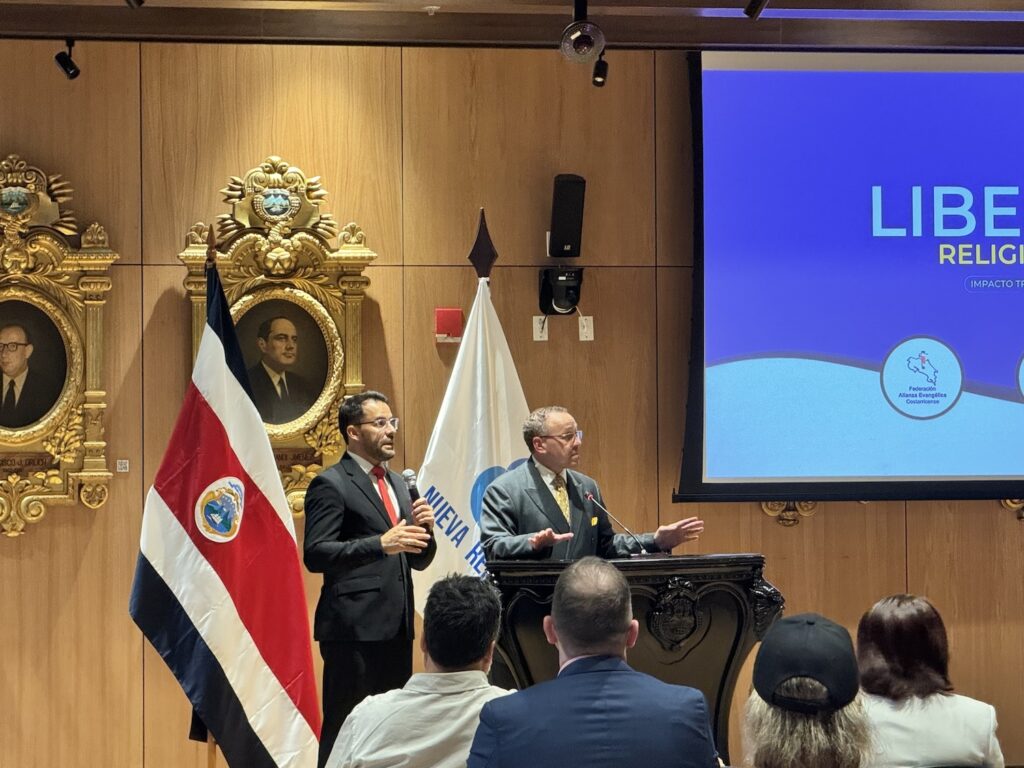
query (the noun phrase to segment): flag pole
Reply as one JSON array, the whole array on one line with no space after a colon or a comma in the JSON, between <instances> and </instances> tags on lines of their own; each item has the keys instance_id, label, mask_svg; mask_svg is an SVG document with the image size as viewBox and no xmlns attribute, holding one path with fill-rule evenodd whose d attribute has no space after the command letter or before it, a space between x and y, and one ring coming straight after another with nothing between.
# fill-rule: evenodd
<instances>
[{"instance_id":1,"label":"flag pole","mask_svg":"<svg viewBox=\"0 0 1024 768\"><path fill-rule=\"evenodd\" d=\"M208 232L207 241L207 249L205 265L205 270L216 269L216 258L217 250L216 245L215 222L211 222ZM212 733L207 729L207 768L217 768L218 764L218 751L216 739ZM206 295L207 307L207 311L209 306L210 297Z\"/></svg>"}]
</instances>

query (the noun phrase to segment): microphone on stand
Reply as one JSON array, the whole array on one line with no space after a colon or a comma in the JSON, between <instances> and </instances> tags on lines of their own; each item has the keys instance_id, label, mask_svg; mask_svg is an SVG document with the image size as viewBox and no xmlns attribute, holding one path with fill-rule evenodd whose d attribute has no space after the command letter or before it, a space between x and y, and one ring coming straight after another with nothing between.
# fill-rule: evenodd
<instances>
[{"instance_id":1,"label":"microphone on stand","mask_svg":"<svg viewBox=\"0 0 1024 768\"><path fill-rule=\"evenodd\" d=\"M606 514L626 532L640 547L640 552L630 556L632 557L638 557L650 555L643 543L625 524L616 517L603 505L597 501L593 493L588 491L584 497L591 502Z\"/></svg>"},{"instance_id":2,"label":"microphone on stand","mask_svg":"<svg viewBox=\"0 0 1024 768\"><path fill-rule=\"evenodd\" d=\"M417 476L415 471L411 469L406 469L401 474L410 495L412 503L415 503L421 496L421 495L417 487Z\"/></svg>"}]
</instances>

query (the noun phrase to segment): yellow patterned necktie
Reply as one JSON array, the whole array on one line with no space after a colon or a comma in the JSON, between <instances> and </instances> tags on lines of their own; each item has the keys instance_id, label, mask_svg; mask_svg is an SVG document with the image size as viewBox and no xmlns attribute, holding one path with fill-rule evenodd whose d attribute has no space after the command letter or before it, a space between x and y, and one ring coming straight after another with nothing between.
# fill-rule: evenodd
<instances>
[{"instance_id":1,"label":"yellow patterned necktie","mask_svg":"<svg viewBox=\"0 0 1024 768\"><path fill-rule=\"evenodd\" d=\"M554 492L554 497L567 523L571 526L571 518L566 483L564 479L561 475L555 475L552 484Z\"/></svg>"}]
</instances>

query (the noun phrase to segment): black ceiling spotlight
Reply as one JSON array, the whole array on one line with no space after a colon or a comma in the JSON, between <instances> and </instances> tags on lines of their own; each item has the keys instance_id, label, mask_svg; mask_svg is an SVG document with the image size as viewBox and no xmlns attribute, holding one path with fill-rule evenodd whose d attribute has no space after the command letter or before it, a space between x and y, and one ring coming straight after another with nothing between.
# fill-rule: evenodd
<instances>
[{"instance_id":1,"label":"black ceiling spotlight","mask_svg":"<svg viewBox=\"0 0 1024 768\"><path fill-rule=\"evenodd\" d=\"M608 64L604 58L604 52L602 52L595 63L592 80L594 86L599 87L603 87L607 81L608 71Z\"/></svg>"},{"instance_id":2,"label":"black ceiling spotlight","mask_svg":"<svg viewBox=\"0 0 1024 768\"><path fill-rule=\"evenodd\" d=\"M770 0L749 0L744 10L744 14L748 17L754 20L758 19Z\"/></svg>"},{"instance_id":3,"label":"black ceiling spotlight","mask_svg":"<svg viewBox=\"0 0 1024 768\"><path fill-rule=\"evenodd\" d=\"M598 58L605 48L605 36L601 29L595 24L587 20L587 0L575 0L574 7L574 20L563 32L560 45L560 49L564 56L571 61L582 63L588 63Z\"/></svg>"},{"instance_id":4,"label":"black ceiling spotlight","mask_svg":"<svg viewBox=\"0 0 1024 768\"><path fill-rule=\"evenodd\" d=\"M55 55L55 61L61 70L70 81L80 76L81 71L79 67L72 58L72 50L75 42L71 39L66 39L67 50L59 52Z\"/></svg>"},{"instance_id":5,"label":"black ceiling spotlight","mask_svg":"<svg viewBox=\"0 0 1024 768\"><path fill-rule=\"evenodd\" d=\"M144 4L145 0L126 0L126 4L130 7L136 9L141 8Z\"/></svg>"}]
</instances>

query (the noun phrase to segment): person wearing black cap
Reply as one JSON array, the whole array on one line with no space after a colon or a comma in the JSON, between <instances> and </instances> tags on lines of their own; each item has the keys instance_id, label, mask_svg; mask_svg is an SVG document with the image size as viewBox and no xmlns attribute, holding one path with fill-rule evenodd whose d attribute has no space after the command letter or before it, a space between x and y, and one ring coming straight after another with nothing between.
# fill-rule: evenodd
<instances>
[{"instance_id":1,"label":"person wearing black cap","mask_svg":"<svg viewBox=\"0 0 1024 768\"><path fill-rule=\"evenodd\" d=\"M749 763L756 768L860 768L866 764L870 751L870 733L859 695L858 668L852 642L846 629L819 615L809 613L780 619L767 632L755 660L752 692L746 706L745 741Z\"/></svg>"}]
</instances>

